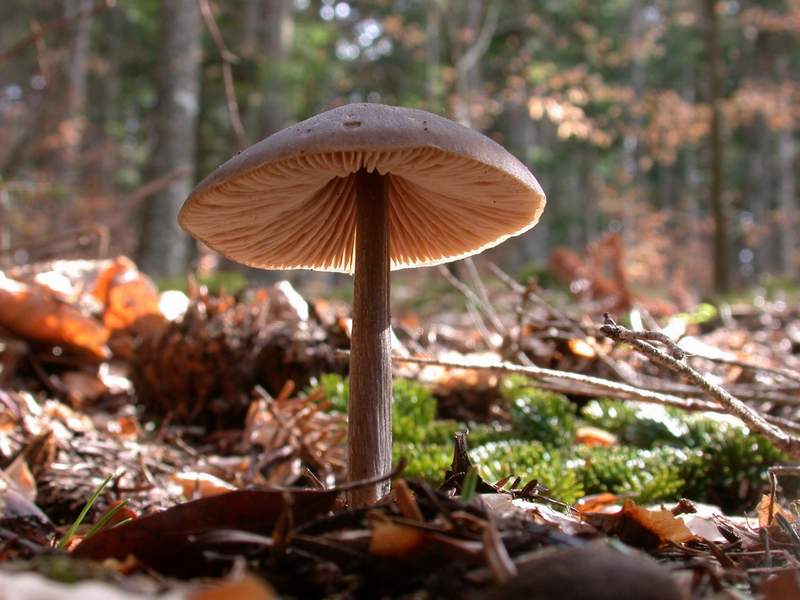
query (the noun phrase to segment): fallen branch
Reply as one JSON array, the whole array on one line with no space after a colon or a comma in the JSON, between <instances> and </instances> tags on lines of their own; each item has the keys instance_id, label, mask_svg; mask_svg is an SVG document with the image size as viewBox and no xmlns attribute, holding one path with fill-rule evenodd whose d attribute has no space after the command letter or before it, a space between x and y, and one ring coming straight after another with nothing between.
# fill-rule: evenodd
<instances>
[{"instance_id":1,"label":"fallen branch","mask_svg":"<svg viewBox=\"0 0 800 600\"><path fill-rule=\"evenodd\" d=\"M676 408L691 412L710 412L720 414L730 414L726 407L717 403L695 398L687 398L644 389L602 378L540 367L534 365L528 366L511 363L506 361L493 364L476 364L468 362L445 360L426 357L412 357L395 355L391 357L394 362L446 367L457 369L490 370L524 375L535 379L542 387L563 393L570 393L587 396L601 396L621 400L630 400ZM800 432L800 424L779 417L769 416L763 417L766 421L784 429ZM340 350L339 354L348 355L350 351Z\"/></svg>"},{"instance_id":2,"label":"fallen branch","mask_svg":"<svg viewBox=\"0 0 800 600\"><path fill-rule=\"evenodd\" d=\"M710 361L719 364L735 366L754 371L759 371L771 374L800 383L800 372L785 368L773 367L769 367L755 364L751 362L742 360L722 357L711 357L700 354L688 355L691 358Z\"/></svg>"},{"instance_id":3,"label":"fallen branch","mask_svg":"<svg viewBox=\"0 0 800 600\"><path fill-rule=\"evenodd\" d=\"M624 341L658 364L678 374L701 389L720 404L727 412L739 418L750 428L769 438L779 449L793 456L800 456L800 438L791 435L782 429L770 423L759 413L721 387L710 381L693 368L636 336L633 332L615 323L609 316L605 314L605 319L601 330L606 336L615 341Z\"/></svg>"},{"instance_id":4,"label":"fallen branch","mask_svg":"<svg viewBox=\"0 0 800 600\"><path fill-rule=\"evenodd\" d=\"M468 286L458 278L444 265L440 265L438 269L441 275L457 290L463 294L466 300L477 308L492 324L497 332L506 331L504 326L489 304L483 302L479 296Z\"/></svg>"},{"instance_id":5,"label":"fallen branch","mask_svg":"<svg viewBox=\"0 0 800 600\"><path fill-rule=\"evenodd\" d=\"M669 337L662 332L658 331L645 330L641 331L633 331L617 325L610 317L608 313L604 313L604 324L600 329L601 332L615 341L623 341L635 346L634 342L639 341L655 341L667 347L670 356L678 361L685 359L685 352ZM613 329L613 335L608 334Z\"/></svg>"}]
</instances>

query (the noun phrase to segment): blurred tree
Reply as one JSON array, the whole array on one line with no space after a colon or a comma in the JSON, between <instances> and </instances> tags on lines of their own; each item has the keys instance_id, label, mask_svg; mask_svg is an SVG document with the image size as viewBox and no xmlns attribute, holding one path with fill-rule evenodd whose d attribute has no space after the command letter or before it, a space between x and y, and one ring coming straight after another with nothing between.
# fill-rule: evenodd
<instances>
[{"instance_id":1,"label":"blurred tree","mask_svg":"<svg viewBox=\"0 0 800 600\"><path fill-rule=\"evenodd\" d=\"M704 0L703 6L705 26L705 33L708 61L708 100L711 107L711 115L709 141L710 163L710 177L709 198L714 220L713 250L714 284L717 292L729 292L731 287L730 252L728 226L728 212L723 194L723 153L722 130L719 23L717 12L717 0Z\"/></svg>"},{"instance_id":2,"label":"blurred tree","mask_svg":"<svg viewBox=\"0 0 800 600\"><path fill-rule=\"evenodd\" d=\"M128 3L92 0L90 17L71 21L64 16L85 10L84 0L60 0L51 3L7 0L0 2L0 163L7 242L62 231L90 218L110 225L114 252L132 252L137 239L126 227L134 211L142 217L140 248L149 268L159 272L186 263L187 251L173 217L193 179L182 175L138 211L139 190L173 169L194 163L201 178L237 150L286 125L344 102L368 101L419 107L460 119L492 136L528 164L540 179L550 201L540 228L498 249L491 257L517 269L543 260L556 245L585 246L608 230L624 232L627 268L634 284L660 286L690 272L692 286L708 291L714 287L715 254L729 260L727 280L733 285L752 283L762 274L792 274L798 269L797 124L800 120L800 54L794 51L800 31L799 0L766 0L756 3L713 1L720 79L712 102L709 0L616 0L610 3L581 0L243 0L237 3L202 0L218 27L218 37L195 29L195 42L207 48L203 63L167 61L168 40L187 37L174 26L189 3L142 0ZM244 134L235 131L232 104L241 109ZM169 100L194 98L195 114ZM172 126L183 131L187 144L170 135ZM723 150L722 158L712 158L711 146ZM714 234L717 222L726 241ZM68 192L75 201L61 202Z\"/></svg>"},{"instance_id":3,"label":"blurred tree","mask_svg":"<svg viewBox=\"0 0 800 600\"><path fill-rule=\"evenodd\" d=\"M190 241L177 224L177 213L193 187L196 134L199 105L202 26L197 0L161 0L161 37L155 143L152 155L151 171L154 177L161 177L179 171L180 175L172 180L163 190L146 201L143 205L138 257L141 268L154 275L163 277L183 275L188 269L190 257Z\"/></svg>"},{"instance_id":4,"label":"blurred tree","mask_svg":"<svg viewBox=\"0 0 800 600\"><path fill-rule=\"evenodd\" d=\"M59 162L59 180L69 191L70 198L74 193L80 174L80 153L86 122L86 93L88 74L88 62L90 58L90 15L93 5L93 0L64 0L63 18L70 23L69 27L72 38L66 64L65 100L63 117L59 125L63 139L63 152Z\"/></svg>"}]
</instances>

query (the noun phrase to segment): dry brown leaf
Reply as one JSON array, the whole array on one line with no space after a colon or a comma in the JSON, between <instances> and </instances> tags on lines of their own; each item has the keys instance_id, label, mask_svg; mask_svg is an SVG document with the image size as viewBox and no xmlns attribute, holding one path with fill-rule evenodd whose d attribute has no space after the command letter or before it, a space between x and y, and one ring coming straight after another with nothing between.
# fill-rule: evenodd
<instances>
[{"instance_id":1,"label":"dry brown leaf","mask_svg":"<svg viewBox=\"0 0 800 600\"><path fill-rule=\"evenodd\" d=\"M615 535L625 542L636 547L652 547L667 543L674 543L679 544L687 542L695 537L682 520L676 517L669 510L652 510L637 505L628 498L620 511L611 514L599 513L585 513L585 520L610 535Z\"/></svg>"},{"instance_id":2,"label":"dry brown leaf","mask_svg":"<svg viewBox=\"0 0 800 600\"><path fill-rule=\"evenodd\" d=\"M537 523L555 527L569 535L590 535L596 533L596 529L584 522L572 512L566 513L559 512L547 504L520 499L514 499L508 494L480 494L481 501L487 512L497 519L517 518L532 519Z\"/></svg>"},{"instance_id":3,"label":"dry brown leaf","mask_svg":"<svg viewBox=\"0 0 800 600\"><path fill-rule=\"evenodd\" d=\"M372 535L370 543L370 553L376 556L405 559L413 555L421 545L424 539L423 533L417 529L383 520L375 520L372 524Z\"/></svg>"},{"instance_id":4,"label":"dry brown leaf","mask_svg":"<svg viewBox=\"0 0 800 600\"><path fill-rule=\"evenodd\" d=\"M92 415L92 420L96 428L100 431L104 431L121 440L137 440L142 434L141 428L135 416L129 415L112 415L104 413L96 413Z\"/></svg>"},{"instance_id":5,"label":"dry brown leaf","mask_svg":"<svg viewBox=\"0 0 800 600\"><path fill-rule=\"evenodd\" d=\"M213 587L196 592L189 595L189 600L272 600L277 597L273 589L263 580L252 575L247 575L237 579L226 581Z\"/></svg>"},{"instance_id":6,"label":"dry brown leaf","mask_svg":"<svg viewBox=\"0 0 800 600\"><path fill-rule=\"evenodd\" d=\"M618 443L617 437L605 430L589 426L582 426L577 428L576 433L576 442L588 446L610 447Z\"/></svg>"},{"instance_id":7,"label":"dry brown leaf","mask_svg":"<svg viewBox=\"0 0 800 600\"><path fill-rule=\"evenodd\" d=\"M618 496L612 493L607 492L588 496L587 496L578 500L575 507L578 511L586 513L598 512L608 507L616 504L619 500Z\"/></svg>"},{"instance_id":8,"label":"dry brown leaf","mask_svg":"<svg viewBox=\"0 0 800 600\"><path fill-rule=\"evenodd\" d=\"M489 369L484 368L454 368L437 365L428 365L421 369L419 376L420 380L434 385L434 393L441 395L446 395L458 390L493 389L497 387L499 380L497 373ZM439 360L456 362L466 365L474 365L478 367L484 367L498 364L503 358L495 352L469 353L465 354L455 351L446 351L438 354Z\"/></svg>"},{"instance_id":9,"label":"dry brown leaf","mask_svg":"<svg viewBox=\"0 0 800 600\"><path fill-rule=\"evenodd\" d=\"M99 271L91 295L105 307L104 320L108 329L117 329L129 325L139 317L148 314L159 314L158 304L159 296L157 289L150 278L140 272L134 262L124 256L120 256L102 266L104 267Z\"/></svg>"},{"instance_id":10,"label":"dry brown leaf","mask_svg":"<svg viewBox=\"0 0 800 600\"><path fill-rule=\"evenodd\" d=\"M1 470L0 472L0 519L14 518L19 517L33 517L45 522L49 522L47 516L34 504L33 500L27 497L27 493L18 489L16 482L7 477Z\"/></svg>"},{"instance_id":11,"label":"dry brown leaf","mask_svg":"<svg viewBox=\"0 0 800 600\"><path fill-rule=\"evenodd\" d=\"M36 502L37 490L36 481L26 461L24 460L23 455L19 455L3 472L8 481L12 482L17 491L21 493L29 502Z\"/></svg>"},{"instance_id":12,"label":"dry brown leaf","mask_svg":"<svg viewBox=\"0 0 800 600\"><path fill-rule=\"evenodd\" d=\"M77 307L59 300L53 292L45 288L28 285L6 277L0 272L0 325L12 332L25 339L84 351L97 358L106 358L110 355L106 344L108 337L107 331L98 321L83 314Z\"/></svg>"},{"instance_id":13,"label":"dry brown leaf","mask_svg":"<svg viewBox=\"0 0 800 600\"><path fill-rule=\"evenodd\" d=\"M690 514L686 515L680 515L678 518L682 519L690 531L696 536L705 540L717 543L726 543L726 538L720 532L715 518L711 515L703 515Z\"/></svg>"},{"instance_id":14,"label":"dry brown leaf","mask_svg":"<svg viewBox=\"0 0 800 600\"><path fill-rule=\"evenodd\" d=\"M763 494L757 508L760 527L769 527L774 519L775 514L781 514L790 523L796 520L795 516L788 511L782 508L777 502L772 505L772 512L770 516L770 496L767 494Z\"/></svg>"},{"instance_id":15,"label":"dry brown leaf","mask_svg":"<svg viewBox=\"0 0 800 600\"><path fill-rule=\"evenodd\" d=\"M187 498L204 498L218 495L238 489L236 487L221 479L207 473L195 472L181 472L171 475L170 480L181 487L182 495Z\"/></svg>"},{"instance_id":16,"label":"dry brown leaf","mask_svg":"<svg viewBox=\"0 0 800 600\"><path fill-rule=\"evenodd\" d=\"M794 598L800 598L800 582L797 569L786 569L775 574L766 579L760 587L760 591L763 596L763 600L786 600Z\"/></svg>"},{"instance_id":17,"label":"dry brown leaf","mask_svg":"<svg viewBox=\"0 0 800 600\"><path fill-rule=\"evenodd\" d=\"M574 355L584 358L591 359L596 358L596 351L588 341L584 339L570 338L567 343L570 350Z\"/></svg>"},{"instance_id":18,"label":"dry brown leaf","mask_svg":"<svg viewBox=\"0 0 800 600\"><path fill-rule=\"evenodd\" d=\"M405 480L399 479L393 483L392 491L395 501L404 517L413 520L423 522L424 518L414 495Z\"/></svg>"},{"instance_id":19,"label":"dry brown leaf","mask_svg":"<svg viewBox=\"0 0 800 600\"><path fill-rule=\"evenodd\" d=\"M97 399L109 390L97 375L92 374L81 371L70 371L61 375L61 380L67 390L69 399L73 406L82 406Z\"/></svg>"}]
</instances>

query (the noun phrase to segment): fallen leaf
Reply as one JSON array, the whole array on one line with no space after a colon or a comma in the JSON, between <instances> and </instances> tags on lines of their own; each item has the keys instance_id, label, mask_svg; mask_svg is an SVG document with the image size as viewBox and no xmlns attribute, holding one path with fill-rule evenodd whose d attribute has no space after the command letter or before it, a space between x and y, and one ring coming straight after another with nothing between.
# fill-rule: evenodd
<instances>
[{"instance_id":1,"label":"fallen leaf","mask_svg":"<svg viewBox=\"0 0 800 600\"><path fill-rule=\"evenodd\" d=\"M652 510L636 505L632 500L626 499L621 510L615 513L585 513L584 517L586 521L610 535L616 536L624 542L636 547L645 548L655 547L668 542L679 544L689 541L695 537L682 520L676 517L669 510Z\"/></svg>"},{"instance_id":2,"label":"fallen leaf","mask_svg":"<svg viewBox=\"0 0 800 600\"><path fill-rule=\"evenodd\" d=\"M596 534L596 529L583 521L573 513L563 513L554 509L547 504L520 499L514 499L508 494L481 494L480 499L487 512L497 519L520 518L531 519L538 524L556 528L563 533L570 535L586 534L587 535Z\"/></svg>"},{"instance_id":3,"label":"fallen leaf","mask_svg":"<svg viewBox=\"0 0 800 600\"><path fill-rule=\"evenodd\" d=\"M13 485L29 502L35 502L37 494L37 487L35 479L28 466L23 454L20 454L4 471L4 475L8 482L13 483Z\"/></svg>"},{"instance_id":4,"label":"fallen leaf","mask_svg":"<svg viewBox=\"0 0 800 600\"><path fill-rule=\"evenodd\" d=\"M69 371L60 376L62 382L67 389L68 397L73 406L81 407L87 403L95 400L109 391L106 386L97 375L92 374L81 371Z\"/></svg>"},{"instance_id":5,"label":"fallen leaf","mask_svg":"<svg viewBox=\"0 0 800 600\"><path fill-rule=\"evenodd\" d=\"M48 288L24 284L0 273L0 325L24 339L84 351L96 358L107 358L110 352L106 346L108 335L103 325L96 320L83 314L79 308L61 300Z\"/></svg>"},{"instance_id":6,"label":"fallen leaf","mask_svg":"<svg viewBox=\"0 0 800 600\"><path fill-rule=\"evenodd\" d=\"M776 502L772 505L772 513L770 516L770 496L767 494L763 494L757 508L760 527L769 527L774 519L775 514L780 514L787 519L790 523L796 520L795 516L788 511L784 509Z\"/></svg>"},{"instance_id":7,"label":"fallen leaf","mask_svg":"<svg viewBox=\"0 0 800 600\"><path fill-rule=\"evenodd\" d=\"M27 497L25 493L18 490L15 483L7 479L5 475L0 472L0 519L12 519L18 517L33 517L45 523L49 523L47 516Z\"/></svg>"},{"instance_id":8,"label":"fallen leaf","mask_svg":"<svg viewBox=\"0 0 800 600\"><path fill-rule=\"evenodd\" d=\"M287 510L291 510L293 522L298 524L333 508L338 491L304 490L277 491L237 491L184 503L161 512L141 517L112 529L102 531L80 543L72 552L73 556L98 560L113 558L123 560L131 553L148 567L163 574L181 577L207 576L215 570L210 558L204 553L205 545L194 541L197 536L220 529L233 529L270 535L281 515ZM291 505L287 506L287 498Z\"/></svg>"},{"instance_id":9,"label":"fallen leaf","mask_svg":"<svg viewBox=\"0 0 800 600\"><path fill-rule=\"evenodd\" d=\"M575 355L584 358L592 359L596 357L596 351L588 341L584 339L570 338L567 342L569 349Z\"/></svg>"},{"instance_id":10,"label":"fallen leaf","mask_svg":"<svg viewBox=\"0 0 800 600\"><path fill-rule=\"evenodd\" d=\"M689 515L681 515L677 517L683 520L687 528L696 536L705 540L717 543L724 543L728 540L720 532L716 522L713 517L706 515L697 515L691 514Z\"/></svg>"},{"instance_id":11,"label":"fallen leaf","mask_svg":"<svg viewBox=\"0 0 800 600\"><path fill-rule=\"evenodd\" d=\"M373 530L369 549L371 554L382 557L406 559L416 553L424 540L423 534L420 530L388 521L380 520L373 523Z\"/></svg>"},{"instance_id":12,"label":"fallen leaf","mask_svg":"<svg viewBox=\"0 0 800 600\"><path fill-rule=\"evenodd\" d=\"M180 486L184 497L189 499L196 498L206 498L226 493L237 489L235 486L219 478L207 473L195 472L183 472L173 474L169 479L174 483Z\"/></svg>"},{"instance_id":13,"label":"fallen leaf","mask_svg":"<svg viewBox=\"0 0 800 600\"><path fill-rule=\"evenodd\" d=\"M273 589L263 580L253 575L247 575L240 578L228 580L209 588L196 592L192 593L188 596L188 600L272 600L277 597Z\"/></svg>"},{"instance_id":14,"label":"fallen leaf","mask_svg":"<svg viewBox=\"0 0 800 600\"><path fill-rule=\"evenodd\" d=\"M780 571L776 574L769 577L760 585L760 591L763 596L763 600L787 600L793 598L800 598L800 582L798 579L798 570L795 568Z\"/></svg>"},{"instance_id":15,"label":"fallen leaf","mask_svg":"<svg viewBox=\"0 0 800 600\"><path fill-rule=\"evenodd\" d=\"M577 428L576 433L576 442L591 447L608 447L616 445L618 442L617 437L605 430L589 426L582 426Z\"/></svg>"},{"instance_id":16,"label":"fallen leaf","mask_svg":"<svg viewBox=\"0 0 800 600\"><path fill-rule=\"evenodd\" d=\"M578 511L588 513L599 512L608 507L617 504L619 499L617 495L607 492L605 493L595 494L579 499L575 506Z\"/></svg>"}]
</instances>

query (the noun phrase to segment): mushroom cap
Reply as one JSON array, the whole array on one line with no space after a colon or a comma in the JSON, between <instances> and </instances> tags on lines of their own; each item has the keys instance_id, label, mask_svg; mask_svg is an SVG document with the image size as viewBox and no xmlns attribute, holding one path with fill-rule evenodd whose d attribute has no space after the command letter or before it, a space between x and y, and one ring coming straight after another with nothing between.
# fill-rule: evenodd
<instances>
[{"instance_id":1,"label":"mushroom cap","mask_svg":"<svg viewBox=\"0 0 800 600\"><path fill-rule=\"evenodd\" d=\"M186 200L179 214L180 226L218 252L236 262L264 269L309 269L352 273L355 264L355 173L363 168L388 177L390 267L394 269L438 264L475 254L535 225L546 203L541 187L527 168L498 144L478 132L437 115L420 110L373 104L352 104L330 110L285 129L240 152L205 178Z\"/></svg>"}]
</instances>

